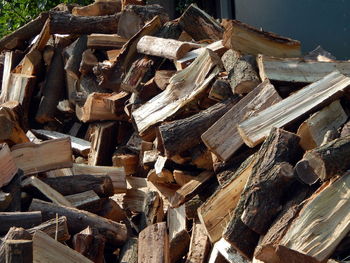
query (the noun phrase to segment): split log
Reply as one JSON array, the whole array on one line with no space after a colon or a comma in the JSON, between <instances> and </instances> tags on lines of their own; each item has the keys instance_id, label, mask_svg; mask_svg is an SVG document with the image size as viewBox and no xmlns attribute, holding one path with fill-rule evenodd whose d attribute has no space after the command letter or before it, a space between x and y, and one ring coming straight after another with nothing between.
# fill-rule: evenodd
<instances>
[{"instance_id":1,"label":"split log","mask_svg":"<svg viewBox=\"0 0 350 263\"><path fill-rule=\"evenodd\" d=\"M148 55L157 56L165 58L172 60L176 60L181 58L188 52L192 49L199 48L199 45L188 42L184 42L176 40L156 37L150 36L143 36L137 44L137 52Z\"/></svg>"},{"instance_id":2,"label":"split log","mask_svg":"<svg viewBox=\"0 0 350 263\"><path fill-rule=\"evenodd\" d=\"M237 124L261 111L282 100L273 86L267 81L265 81L256 88L237 103L204 133L202 135L202 139L210 151L214 152L221 160L227 161L244 143L237 130Z\"/></svg>"},{"instance_id":3,"label":"split log","mask_svg":"<svg viewBox=\"0 0 350 263\"><path fill-rule=\"evenodd\" d=\"M67 246L66 246L51 238L51 237L40 231L36 231L33 237L33 262L36 263L45 262L58 263L63 261L68 263L91 263L93 262L82 255Z\"/></svg>"},{"instance_id":4,"label":"split log","mask_svg":"<svg viewBox=\"0 0 350 263\"><path fill-rule=\"evenodd\" d=\"M219 79L217 79L213 84L209 92L209 93L208 97L213 100L218 101L223 101L233 97L233 95L230 84L229 83L227 80Z\"/></svg>"},{"instance_id":5,"label":"split log","mask_svg":"<svg viewBox=\"0 0 350 263\"><path fill-rule=\"evenodd\" d=\"M110 198L103 204L101 210L97 213L98 215L116 222L125 222L125 221L127 218L126 212L119 206L119 204L112 199Z\"/></svg>"},{"instance_id":6,"label":"split log","mask_svg":"<svg viewBox=\"0 0 350 263\"><path fill-rule=\"evenodd\" d=\"M315 82L323 78L330 73L336 70L345 75L348 76L350 75L350 62L346 61L332 61L326 62L311 60L313 61L306 61L302 59L296 58L278 58L261 55L257 56L257 62L261 79L264 80L267 78L270 80L278 81L282 81L296 83L310 83Z\"/></svg>"},{"instance_id":7,"label":"split log","mask_svg":"<svg viewBox=\"0 0 350 263\"><path fill-rule=\"evenodd\" d=\"M69 167L72 167L72 152L70 140L68 137L63 139L58 139L46 141L39 144L29 143L19 144L12 147L11 150L12 155L18 168L22 169L25 175L35 174L39 172L45 172L45 171ZM51 153L57 153L54 155Z\"/></svg>"},{"instance_id":8,"label":"split log","mask_svg":"<svg viewBox=\"0 0 350 263\"><path fill-rule=\"evenodd\" d=\"M190 117L183 119L178 120L171 122L161 124L158 129L159 130L158 137L164 149L165 155L169 157L179 154L201 143L201 135L223 115L235 105L238 101L238 99L234 99L220 102Z\"/></svg>"},{"instance_id":9,"label":"split log","mask_svg":"<svg viewBox=\"0 0 350 263\"><path fill-rule=\"evenodd\" d=\"M79 233L75 235L74 235L72 243L75 250L87 258L96 263L104 263L104 255L105 241L104 237L99 234L97 230L88 226L87 228L83 230Z\"/></svg>"},{"instance_id":10,"label":"split log","mask_svg":"<svg viewBox=\"0 0 350 263\"><path fill-rule=\"evenodd\" d=\"M214 244L214 248L213 249L217 250L226 260L227 262L234 263L247 263L252 262L256 263L253 259L253 261L248 260L239 254L225 239L221 238L219 241Z\"/></svg>"},{"instance_id":11,"label":"split log","mask_svg":"<svg viewBox=\"0 0 350 263\"><path fill-rule=\"evenodd\" d=\"M118 29L118 23L120 18L120 14L117 14L109 16L75 16L68 13L62 12L50 12L50 34L74 34L81 35L86 34L97 33L110 34L117 33Z\"/></svg>"},{"instance_id":12,"label":"split log","mask_svg":"<svg viewBox=\"0 0 350 263\"><path fill-rule=\"evenodd\" d=\"M72 48L71 54L70 55L66 63L65 64L64 68L67 74L71 76L73 78L77 80L80 78L80 71L79 71L83 53L87 48L87 37L88 36L84 35L78 38L75 42L71 44Z\"/></svg>"},{"instance_id":13,"label":"split log","mask_svg":"<svg viewBox=\"0 0 350 263\"><path fill-rule=\"evenodd\" d=\"M18 171L15 161L11 154L11 152L7 144L4 144L0 145L0 165L2 168L0 171L0 188L6 185L8 185L17 173Z\"/></svg>"},{"instance_id":14,"label":"split log","mask_svg":"<svg viewBox=\"0 0 350 263\"><path fill-rule=\"evenodd\" d=\"M128 40L116 34L92 34L88 36L87 43L87 47L91 49L101 49L106 50L119 49L123 47L123 46L127 41Z\"/></svg>"},{"instance_id":15,"label":"split log","mask_svg":"<svg viewBox=\"0 0 350 263\"><path fill-rule=\"evenodd\" d=\"M179 170L174 170L173 172L173 176L175 181L178 185L182 186L191 181L196 179L194 174L190 172L187 172Z\"/></svg>"},{"instance_id":16,"label":"split log","mask_svg":"<svg viewBox=\"0 0 350 263\"><path fill-rule=\"evenodd\" d=\"M80 7L74 7L72 10L72 14L76 16L101 16L112 15L121 11L121 1L116 0L118 1L97 1L89 5Z\"/></svg>"},{"instance_id":17,"label":"split log","mask_svg":"<svg viewBox=\"0 0 350 263\"><path fill-rule=\"evenodd\" d=\"M192 232L189 250L185 263L203 263L207 262L210 250L210 243L209 239L206 234L205 229L202 224L198 223L195 223L192 228Z\"/></svg>"},{"instance_id":18,"label":"split log","mask_svg":"<svg viewBox=\"0 0 350 263\"><path fill-rule=\"evenodd\" d=\"M311 116L298 127L297 135L301 137L300 144L304 150L310 150L317 147L321 145L328 130L336 130L345 123L348 117L341 105L338 99L320 111L315 113Z\"/></svg>"},{"instance_id":19,"label":"split log","mask_svg":"<svg viewBox=\"0 0 350 263\"><path fill-rule=\"evenodd\" d=\"M63 216L56 218L44 222L39 225L36 226L28 229L27 230L29 234L34 235L36 231L41 231L45 233L52 238L60 242L62 242L66 241L70 239L70 235L68 231L67 220L67 218Z\"/></svg>"},{"instance_id":20,"label":"split log","mask_svg":"<svg viewBox=\"0 0 350 263\"><path fill-rule=\"evenodd\" d=\"M154 77L154 80L156 84L159 89L164 90L170 82L170 79L175 73L176 75L176 71L172 70L157 70Z\"/></svg>"},{"instance_id":21,"label":"split log","mask_svg":"<svg viewBox=\"0 0 350 263\"><path fill-rule=\"evenodd\" d=\"M197 41L210 39L215 41L223 39L222 38L224 30L217 21L212 18L212 17L202 10L198 8L196 4L191 4L182 15L179 20L179 23L183 29L185 31L195 40Z\"/></svg>"},{"instance_id":22,"label":"split log","mask_svg":"<svg viewBox=\"0 0 350 263\"><path fill-rule=\"evenodd\" d=\"M87 191L75 194L65 196L66 200L71 203L71 207L74 207L78 209L85 210L89 212L95 213L97 214L102 208L102 203L104 202L93 190L89 190Z\"/></svg>"},{"instance_id":23,"label":"split log","mask_svg":"<svg viewBox=\"0 0 350 263\"><path fill-rule=\"evenodd\" d=\"M166 90L161 93L134 111L133 111L132 115L136 124L139 134L144 134L147 129L161 121L163 121L176 113L180 109L191 101L192 101L194 97L203 92L209 83L215 76L219 69L215 66L220 65L219 57L213 52L207 49L189 66L189 67L173 76ZM179 84L181 81L181 90ZM211 71L211 75L207 76Z\"/></svg>"},{"instance_id":24,"label":"split log","mask_svg":"<svg viewBox=\"0 0 350 263\"><path fill-rule=\"evenodd\" d=\"M114 153L112 157L113 166L120 167L121 167L124 169L125 173L125 175L129 175L136 174L137 172L138 167L139 163L139 156L135 154L122 154Z\"/></svg>"},{"instance_id":25,"label":"split log","mask_svg":"<svg viewBox=\"0 0 350 263\"><path fill-rule=\"evenodd\" d=\"M138 261L138 239L136 238L130 238L124 245L121 250L120 254L120 258L119 263L137 263Z\"/></svg>"},{"instance_id":26,"label":"split log","mask_svg":"<svg viewBox=\"0 0 350 263\"><path fill-rule=\"evenodd\" d=\"M167 230L165 222L162 222L149 226L140 232L138 240L138 263L170 263L170 259L169 242Z\"/></svg>"},{"instance_id":27,"label":"split log","mask_svg":"<svg viewBox=\"0 0 350 263\"><path fill-rule=\"evenodd\" d=\"M58 206L54 204L42 201L35 199L33 199L29 209L31 211L41 211L43 215L43 219L46 220L56 217L56 214L67 217L67 222L70 234L74 234L77 233L84 229L88 226L91 225L98 229L99 233L104 236L109 244L118 246L122 244L126 241L127 237L127 230L124 224L117 223L91 213L73 208Z\"/></svg>"},{"instance_id":28,"label":"split log","mask_svg":"<svg viewBox=\"0 0 350 263\"><path fill-rule=\"evenodd\" d=\"M2 235L7 233L11 227L15 226L18 227L29 228L38 225L42 223L42 213L38 211L36 212L0 212L0 219L1 223L0 230L0 234Z\"/></svg>"},{"instance_id":29,"label":"split log","mask_svg":"<svg viewBox=\"0 0 350 263\"><path fill-rule=\"evenodd\" d=\"M83 52L80 65L79 67L79 71L82 75L86 75L93 74L93 69L98 63L98 59L95 55L92 49L88 49Z\"/></svg>"},{"instance_id":30,"label":"split log","mask_svg":"<svg viewBox=\"0 0 350 263\"><path fill-rule=\"evenodd\" d=\"M21 193L22 195L21 187L20 183L21 183L23 176L23 171L19 169L18 169L17 173L7 185L2 187L2 189L5 193L9 193L11 197L10 203L9 204L6 209L6 212L12 212L21 211L22 202L21 201Z\"/></svg>"},{"instance_id":31,"label":"split log","mask_svg":"<svg viewBox=\"0 0 350 263\"><path fill-rule=\"evenodd\" d=\"M223 42L226 47L240 52L246 54L246 53L254 55L262 54L271 56L280 57L297 57L301 56L301 46L300 42L292 39L283 37L273 33L269 32L262 31L241 22L237 20L231 20L227 23L225 32L223 36Z\"/></svg>"},{"instance_id":32,"label":"split log","mask_svg":"<svg viewBox=\"0 0 350 263\"><path fill-rule=\"evenodd\" d=\"M32 263L33 261L33 241L31 240L6 240L4 245L6 253L5 260L6 263L19 263L17 262L26 263Z\"/></svg>"},{"instance_id":33,"label":"split log","mask_svg":"<svg viewBox=\"0 0 350 263\"><path fill-rule=\"evenodd\" d=\"M164 213L163 200L159 193L155 191L147 191L145 194L143 208L141 214L141 218L140 229L142 229L146 228L146 227L163 221Z\"/></svg>"},{"instance_id":34,"label":"split log","mask_svg":"<svg viewBox=\"0 0 350 263\"><path fill-rule=\"evenodd\" d=\"M88 141L72 136L61 133L54 131L45 130L41 129L35 130L37 129L32 129L33 132L38 138L47 140L50 139L58 139L65 138L69 137L71 141L71 145L73 152L74 152L81 155L85 157L87 157L88 153L89 152L91 147L91 143Z\"/></svg>"},{"instance_id":35,"label":"split log","mask_svg":"<svg viewBox=\"0 0 350 263\"><path fill-rule=\"evenodd\" d=\"M218 248L213 248L210 254L209 260L208 263L226 263L228 262L224 257L217 249Z\"/></svg>"},{"instance_id":36,"label":"split log","mask_svg":"<svg viewBox=\"0 0 350 263\"><path fill-rule=\"evenodd\" d=\"M350 135L345 137L339 138L332 141L314 149L306 152L301 160L296 164L295 169L300 179L304 182L311 185L318 181L318 180L325 181L337 175L344 173L349 167L349 163L348 156L350 149Z\"/></svg>"},{"instance_id":37,"label":"split log","mask_svg":"<svg viewBox=\"0 0 350 263\"><path fill-rule=\"evenodd\" d=\"M240 123L238 127L239 132L244 141L249 147L253 147L261 143L268 134L272 127L282 127L293 122L302 116L321 107L325 104L329 103L339 98L347 90L350 83L350 78L346 77L338 72L333 72L322 79L314 83L307 86L283 100L260 112L254 116Z\"/></svg>"}]
</instances>

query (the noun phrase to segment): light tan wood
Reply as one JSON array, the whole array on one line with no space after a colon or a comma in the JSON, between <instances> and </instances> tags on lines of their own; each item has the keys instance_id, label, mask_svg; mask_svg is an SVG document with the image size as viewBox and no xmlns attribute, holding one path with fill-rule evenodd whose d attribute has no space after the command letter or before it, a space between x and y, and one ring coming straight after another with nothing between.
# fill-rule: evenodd
<instances>
[{"instance_id":1,"label":"light tan wood","mask_svg":"<svg viewBox=\"0 0 350 263\"><path fill-rule=\"evenodd\" d=\"M7 144L1 144L0 147L0 165L3 169L0 169L0 188L8 184L17 173L18 169L16 165L15 161Z\"/></svg>"},{"instance_id":2,"label":"light tan wood","mask_svg":"<svg viewBox=\"0 0 350 263\"><path fill-rule=\"evenodd\" d=\"M346 121L348 117L341 105L339 99L321 110L315 113L300 125L296 134L301 137L300 144L304 150L310 150L322 144L324 137L329 130L336 130L342 126Z\"/></svg>"},{"instance_id":3,"label":"light tan wood","mask_svg":"<svg viewBox=\"0 0 350 263\"><path fill-rule=\"evenodd\" d=\"M128 40L116 34L92 34L88 36L87 45L88 48L103 49L119 49L123 47L123 46L127 41Z\"/></svg>"},{"instance_id":4,"label":"light tan wood","mask_svg":"<svg viewBox=\"0 0 350 263\"><path fill-rule=\"evenodd\" d=\"M194 175L190 173L184 171L178 170L174 170L173 172L173 176L175 181L178 185L182 186L189 182L189 181L194 180L196 179Z\"/></svg>"},{"instance_id":5,"label":"light tan wood","mask_svg":"<svg viewBox=\"0 0 350 263\"><path fill-rule=\"evenodd\" d=\"M328 103L337 99L346 91L349 90L350 78L346 77L338 72L333 72L320 80L307 86L283 100L260 112L254 116L244 121L238 125L238 130L244 141L249 147L254 147L263 141L269 133L272 127L282 127L291 123L302 116L313 111L328 102Z\"/></svg>"},{"instance_id":6,"label":"light tan wood","mask_svg":"<svg viewBox=\"0 0 350 263\"><path fill-rule=\"evenodd\" d=\"M209 83L215 76L219 69L215 66L220 65L220 59L216 54L208 49L206 49L189 67L173 76L170 81L170 83L164 91L147 102L133 112L132 115L136 124L138 131L141 135L152 126L172 116L180 109L191 101L206 88ZM178 88L181 82L181 89Z\"/></svg>"},{"instance_id":7,"label":"light tan wood","mask_svg":"<svg viewBox=\"0 0 350 263\"><path fill-rule=\"evenodd\" d=\"M192 228L192 232L189 250L185 263L205 263L207 262L210 250L210 241L207 235L206 234L205 229L203 225L199 223L194 223Z\"/></svg>"},{"instance_id":8,"label":"light tan wood","mask_svg":"<svg viewBox=\"0 0 350 263\"><path fill-rule=\"evenodd\" d=\"M98 16L111 15L121 11L121 2L120 0L116 0L114 1L97 1L89 5L80 7L74 7L72 10L72 14L76 16Z\"/></svg>"},{"instance_id":9,"label":"light tan wood","mask_svg":"<svg viewBox=\"0 0 350 263\"><path fill-rule=\"evenodd\" d=\"M172 172L167 169L163 168L157 173L155 169L150 170L147 175L147 180L154 183L159 183L170 184L174 182L174 178Z\"/></svg>"},{"instance_id":10,"label":"light tan wood","mask_svg":"<svg viewBox=\"0 0 350 263\"><path fill-rule=\"evenodd\" d=\"M66 241L70 239L70 235L68 231L67 220L68 219L64 216L60 216L62 217L55 218L44 222L39 225L33 227L26 230L32 235L34 235L36 231L40 230L56 240L60 242L62 242Z\"/></svg>"},{"instance_id":11,"label":"light tan wood","mask_svg":"<svg viewBox=\"0 0 350 263\"><path fill-rule=\"evenodd\" d=\"M224 46L235 50L244 53L255 55L262 54L279 57L297 57L301 56L301 46L300 42L292 39L283 37L269 32L261 31L253 27L243 23L237 20L231 20L225 25L226 29L224 34L223 39Z\"/></svg>"},{"instance_id":12,"label":"light tan wood","mask_svg":"<svg viewBox=\"0 0 350 263\"><path fill-rule=\"evenodd\" d=\"M43 142L39 144L29 143L20 144L16 145L11 148L11 152L18 168L22 169L25 175L35 174L41 172L62 168L72 167L72 154L71 143L69 138L62 139L58 139L50 140Z\"/></svg>"},{"instance_id":13,"label":"light tan wood","mask_svg":"<svg viewBox=\"0 0 350 263\"><path fill-rule=\"evenodd\" d=\"M42 231L36 231L33 237L33 262L36 263L48 262L53 263L59 263L63 262L70 263L93 263L91 261L76 251L56 241Z\"/></svg>"},{"instance_id":14,"label":"light tan wood","mask_svg":"<svg viewBox=\"0 0 350 263\"><path fill-rule=\"evenodd\" d=\"M139 156L135 154L115 154L112 156L113 166L120 167L124 169L126 175L131 175L136 173L139 163Z\"/></svg>"}]
</instances>

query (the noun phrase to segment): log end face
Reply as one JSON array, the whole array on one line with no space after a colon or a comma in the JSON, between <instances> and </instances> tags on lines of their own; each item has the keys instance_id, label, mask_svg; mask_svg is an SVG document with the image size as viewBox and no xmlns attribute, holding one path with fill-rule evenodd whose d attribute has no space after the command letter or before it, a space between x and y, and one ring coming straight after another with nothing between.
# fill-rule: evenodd
<instances>
[{"instance_id":1,"label":"log end face","mask_svg":"<svg viewBox=\"0 0 350 263\"><path fill-rule=\"evenodd\" d=\"M314 184L318 181L319 177L318 176L315 172L313 168L312 168L307 160L303 159L304 160L300 160L295 166L294 169L299 179L306 184L310 185Z\"/></svg>"}]
</instances>

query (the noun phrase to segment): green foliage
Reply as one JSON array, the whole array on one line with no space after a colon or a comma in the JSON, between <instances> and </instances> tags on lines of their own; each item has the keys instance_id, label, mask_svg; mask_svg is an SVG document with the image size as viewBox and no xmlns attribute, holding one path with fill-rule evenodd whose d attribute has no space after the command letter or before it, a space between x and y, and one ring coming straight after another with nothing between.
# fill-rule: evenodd
<instances>
[{"instance_id":1,"label":"green foliage","mask_svg":"<svg viewBox=\"0 0 350 263\"><path fill-rule=\"evenodd\" d=\"M23 25L38 16L42 12L50 9L56 6L61 3L76 3L82 5L86 5L92 2L91 0L0 0L0 37L1 37L9 33Z\"/></svg>"}]
</instances>

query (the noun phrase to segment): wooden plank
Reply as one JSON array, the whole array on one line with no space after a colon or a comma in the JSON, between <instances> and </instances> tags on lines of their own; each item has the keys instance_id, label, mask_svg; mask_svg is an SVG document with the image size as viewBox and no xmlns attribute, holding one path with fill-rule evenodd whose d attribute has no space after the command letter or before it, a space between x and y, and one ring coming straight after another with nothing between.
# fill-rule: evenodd
<instances>
[{"instance_id":1,"label":"wooden plank","mask_svg":"<svg viewBox=\"0 0 350 263\"><path fill-rule=\"evenodd\" d=\"M244 141L249 147L253 147L262 142L269 133L272 127L282 127L291 123L302 116L315 110L320 107L337 99L346 91L349 89L350 82L350 78L346 77L338 72L333 72L320 80L307 86L283 100L260 112L254 116L242 122L238 126L238 130Z\"/></svg>"}]
</instances>

